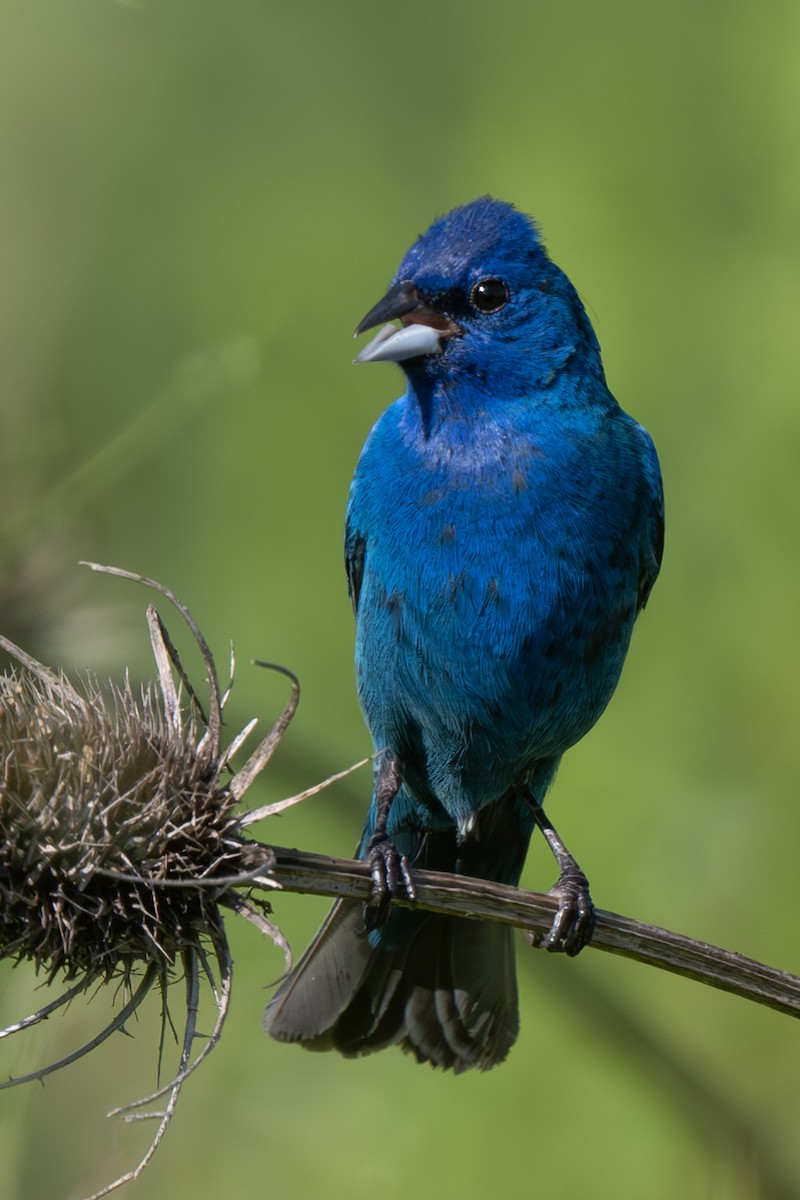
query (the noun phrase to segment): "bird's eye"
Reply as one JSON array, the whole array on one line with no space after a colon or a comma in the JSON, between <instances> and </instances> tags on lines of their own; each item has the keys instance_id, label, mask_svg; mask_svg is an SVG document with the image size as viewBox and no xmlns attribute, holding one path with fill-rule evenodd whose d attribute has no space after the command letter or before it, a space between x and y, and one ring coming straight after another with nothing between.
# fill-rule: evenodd
<instances>
[{"instance_id":1,"label":"bird's eye","mask_svg":"<svg viewBox=\"0 0 800 1200\"><path fill-rule=\"evenodd\" d=\"M487 278L480 281L473 286L470 295L470 302L473 307L483 313L493 313L498 311L506 305L510 298L510 292L505 282L496 278Z\"/></svg>"}]
</instances>

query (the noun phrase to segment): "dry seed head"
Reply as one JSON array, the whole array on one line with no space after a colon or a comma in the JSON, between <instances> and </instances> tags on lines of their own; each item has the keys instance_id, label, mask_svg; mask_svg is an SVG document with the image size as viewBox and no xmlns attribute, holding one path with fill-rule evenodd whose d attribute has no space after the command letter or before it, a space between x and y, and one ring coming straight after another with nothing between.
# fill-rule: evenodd
<instances>
[{"instance_id":1,"label":"dry seed head","mask_svg":"<svg viewBox=\"0 0 800 1200\"><path fill-rule=\"evenodd\" d=\"M210 895L206 889L177 889L162 898L151 885L162 879L191 881L209 875L232 875L241 871L241 846L231 792L220 782L217 764L199 752L195 718L177 731L166 718L160 695L150 686L135 695L130 685L101 687L89 676L78 691L64 681L14 672L0 680L0 885L3 907L0 919L0 955L32 960L51 975L63 971L68 979L82 972L106 978L139 962L172 966L180 949L194 940L208 923ZM133 883L123 877L133 875L148 883Z\"/></svg>"},{"instance_id":2,"label":"dry seed head","mask_svg":"<svg viewBox=\"0 0 800 1200\"><path fill-rule=\"evenodd\" d=\"M1 1031L0 1040L41 1022L99 981L121 980L123 1001L112 1022L83 1047L32 1074L0 1083L0 1089L44 1077L81 1057L124 1026L155 984L162 991L162 1026L171 1026L166 992L183 977L185 1016L177 1074L157 1092L117 1111L129 1118L155 1117L160 1121L149 1148L137 1166L93 1195L92 1200L137 1177L155 1152L171 1119L183 1083L219 1040L229 1007L233 968L221 911L226 908L254 923L288 954L287 943L266 916L270 906L252 894L253 887L270 888L271 850L243 836L244 827L267 812L235 812L247 789L263 769L296 710L300 689L289 671L293 692L282 714L236 775L228 764L256 723L251 722L223 751L220 742L224 701L213 657L191 614L170 590L152 580L113 568L93 568L150 586L173 602L191 631L204 662L209 691L206 717L158 614L151 606L146 613L159 680L135 693L130 683L101 685L88 675L76 687L0 635L0 645L17 663L0 681L0 958L32 961L49 979L68 979L70 986L42 1008ZM215 1027L196 1052L198 999L203 978L210 983L218 1009ZM162 1112L140 1112L161 1096L166 1097Z\"/></svg>"}]
</instances>

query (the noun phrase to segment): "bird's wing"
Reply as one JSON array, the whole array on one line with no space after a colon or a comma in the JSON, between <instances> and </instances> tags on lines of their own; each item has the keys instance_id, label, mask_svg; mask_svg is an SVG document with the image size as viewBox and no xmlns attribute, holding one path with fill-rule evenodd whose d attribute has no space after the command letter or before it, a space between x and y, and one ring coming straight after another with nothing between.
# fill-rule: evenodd
<instances>
[{"instance_id":1,"label":"bird's wing","mask_svg":"<svg viewBox=\"0 0 800 1200\"><path fill-rule=\"evenodd\" d=\"M355 528L348 513L345 535L345 564L347 573L349 594L354 613L357 614L359 598L364 569L366 539L362 532Z\"/></svg>"},{"instance_id":2,"label":"bird's wing","mask_svg":"<svg viewBox=\"0 0 800 1200\"><path fill-rule=\"evenodd\" d=\"M653 442L642 427L638 427L644 445L643 464L646 488L646 505L644 531L640 551L640 567L637 612L644 607L660 570L664 545L664 497L659 463Z\"/></svg>"}]
</instances>

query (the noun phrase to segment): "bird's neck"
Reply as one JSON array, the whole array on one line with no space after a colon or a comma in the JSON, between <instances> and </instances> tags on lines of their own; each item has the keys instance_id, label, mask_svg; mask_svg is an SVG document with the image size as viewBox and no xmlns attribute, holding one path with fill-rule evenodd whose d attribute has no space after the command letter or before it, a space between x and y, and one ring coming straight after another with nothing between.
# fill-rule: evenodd
<instances>
[{"instance_id":1,"label":"bird's neck","mask_svg":"<svg viewBox=\"0 0 800 1200\"><path fill-rule=\"evenodd\" d=\"M587 364L586 355L566 346L541 373L507 371L494 373L424 374L408 374L406 418L415 437L423 441L443 439L450 443L469 442L484 435L488 427L514 426L519 423L536 426L542 420L558 426L581 420L581 413L587 406L595 411L617 404L608 391L599 355Z\"/></svg>"}]
</instances>

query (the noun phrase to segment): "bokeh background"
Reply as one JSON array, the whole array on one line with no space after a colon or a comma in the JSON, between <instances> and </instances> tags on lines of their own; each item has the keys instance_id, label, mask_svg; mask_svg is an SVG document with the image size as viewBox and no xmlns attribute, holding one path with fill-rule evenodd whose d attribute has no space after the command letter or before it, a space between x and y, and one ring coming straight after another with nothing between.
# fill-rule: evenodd
<instances>
[{"instance_id":1,"label":"bokeh background","mask_svg":"<svg viewBox=\"0 0 800 1200\"><path fill-rule=\"evenodd\" d=\"M271 720L284 702L283 684L248 665L254 656L290 665L303 680L302 708L255 799L260 803L300 790L369 752L352 685L352 624L341 561L341 524L350 476L367 429L402 385L396 367L352 367L351 329L382 292L411 239L451 206L488 191L532 213L593 314L614 394L655 436L667 481L668 537L663 575L637 633L622 685L601 724L567 757L551 799L552 815L591 879L597 904L800 971L797 892L800 663L798 652L800 377L800 11L793 1L633 3L321 0L3 0L0 4L0 628L47 663L149 676L143 592L78 568L79 558L111 562L164 580L190 605L225 669L230 638L240 659L229 725ZM282 959L253 929L230 924L237 967L233 1011L223 1042L186 1089L170 1134L132 1196L356 1200L497 1194L745 1200L800 1195L800 1028L788 1017L591 950L572 963L519 950L523 1031L509 1062L485 1077L437 1075L394 1051L355 1063L272 1044L260 1031L260 1014ZM106 1110L154 1086L160 1013L155 997L144 1016L85 1061L46 1083L0 1096L0 1193L8 1200L77 1199L134 1163L148 1131L104 1120ZM264 839L344 854L356 843L369 785L363 772L260 829ZM4 1052L3 1076L63 1054L104 1024L110 1000L98 995ZM8 1022L45 1001L27 967L3 968L0 1014ZM287 895L274 903L277 920L300 950L327 905ZM530 886L549 887L553 864L537 845L524 877Z\"/></svg>"}]
</instances>

